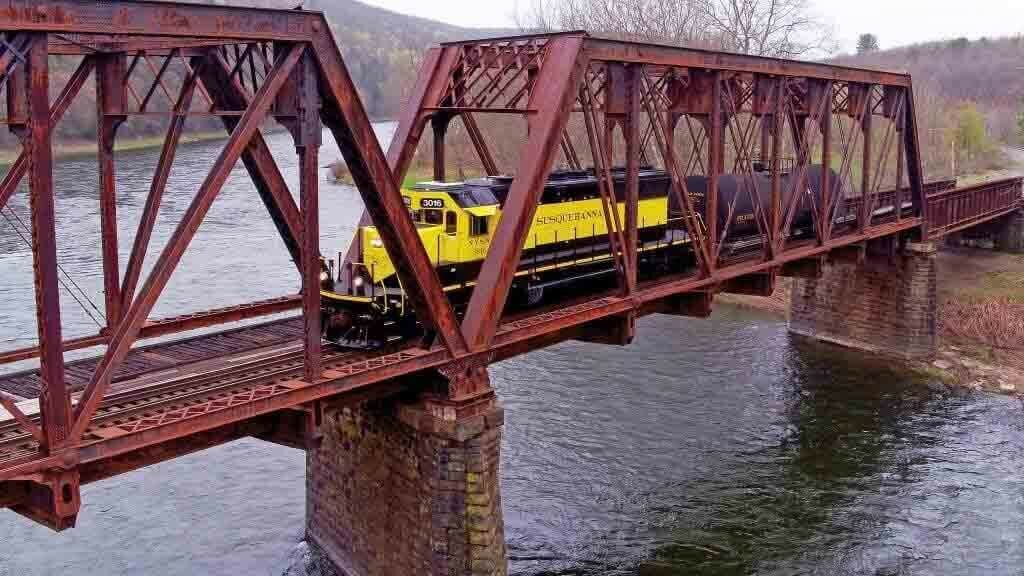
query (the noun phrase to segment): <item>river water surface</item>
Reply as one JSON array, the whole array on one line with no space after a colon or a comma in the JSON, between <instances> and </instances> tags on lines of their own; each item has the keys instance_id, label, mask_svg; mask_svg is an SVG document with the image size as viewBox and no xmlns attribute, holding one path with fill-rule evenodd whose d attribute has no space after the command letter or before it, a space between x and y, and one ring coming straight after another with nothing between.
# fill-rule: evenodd
<instances>
[{"instance_id":1,"label":"river water surface","mask_svg":"<svg viewBox=\"0 0 1024 576\"><path fill-rule=\"evenodd\" d=\"M709 321L656 316L641 320L636 344L626 348L568 343L495 365L491 376L507 411L502 460L502 494L512 573L519 575L848 574L872 575L1024 575L1024 423L1020 401L1004 397L950 391L891 370L864 357L793 340L778 318L721 307ZM8 512L0 513L0 575L102 574L217 575L281 574L303 534L305 469L303 453L251 440L242 441L85 487L78 528L56 535ZM297 278L260 202L239 170L219 198L153 315L159 316L285 294L297 289ZM57 168L61 264L94 302L101 303L94 161L65 160ZM34 319L29 252L8 221L0 221L0 349L31 345ZM201 143L182 148L155 236L161 247L219 150L219 143ZM146 151L120 155L122 262L126 256L158 152ZM321 194L324 252L344 250L360 209L355 190L325 183ZM61 294L69 337L96 327L66 293ZM295 164L287 135L269 136L287 178L297 191ZM12 207L24 219L27 199L19 194ZM325 146L325 161L337 153Z\"/></svg>"}]
</instances>

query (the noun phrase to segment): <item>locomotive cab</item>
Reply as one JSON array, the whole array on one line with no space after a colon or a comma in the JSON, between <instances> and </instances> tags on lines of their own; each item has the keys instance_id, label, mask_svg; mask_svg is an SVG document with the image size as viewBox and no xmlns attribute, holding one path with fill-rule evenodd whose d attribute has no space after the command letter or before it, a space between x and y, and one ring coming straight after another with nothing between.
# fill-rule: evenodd
<instances>
[{"instance_id":1,"label":"locomotive cab","mask_svg":"<svg viewBox=\"0 0 1024 576\"><path fill-rule=\"evenodd\" d=\"M321 294L324 310L324 332L327 339L353 345L362 343L368 346L378 346L390 340L407 337L417 330L413 316L408 309L404 291L378 232L376 226L361 226L357 231L353 247L346 262L340 263L336 276L324 267L329 279L322 284ZM466 264L482 260L486 254L500 210L500 202L488 185L461 182L455 183L422 182L402 191L403 198L429 259L446 287L464 285L470 280Z\"/></svg>"}]
</instances>

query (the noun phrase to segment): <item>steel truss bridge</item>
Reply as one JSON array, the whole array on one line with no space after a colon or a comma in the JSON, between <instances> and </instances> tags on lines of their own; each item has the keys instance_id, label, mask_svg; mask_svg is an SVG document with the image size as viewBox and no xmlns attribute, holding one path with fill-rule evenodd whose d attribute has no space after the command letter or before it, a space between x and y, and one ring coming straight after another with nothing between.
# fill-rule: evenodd
<instances>
[{"instance_id":1,"label":"steel truss bridge","mask_svg":"<svg viewBox=\"0 0 1024 576\"><path fill-rule=\"evenodd\" d=\"M905 74L599 39L580 32L456 42L429 50L388 154L381 149L325 19L320 13L117 0L9 0L0 11L0 76L5 84L4 121L23 148L0 187L0 208L26 183L30 198L38 346L0 355L5 363L38 357L39 371L5 377L0 400L9 418L0 424L0 505L57 530L73 526L81 504L79 486L249 435L300 447L316 439L323 409L419 386L417 376L429 370L443 375L448 385L431 391L440 405L466 410L493 394L485 369L490 363L569 339L629 342L637 317L656 312L705 317L717 292L771 293L777 277L813 274L838 254L893 253L905 242L930 240L1004 216L1022 208L1021 183L1017 178L968 188L923 181L911 77ZM318 169L323 126L336 141L427 336L380 351L340 350L320 343ZM253 202L262 202L294 259L303 293L168 319L151 319L151 312L233 168L241 162L253 180ZM486 173L516 175L475 288L464 312L450 305L398 190L424 134L433 141L435 179L447 177L446 142L454 122L462 126ZM599 180L617 275L616 288L510 316L504 309L544 182L555 165L594 168ZM65 340L62 328L54 195L52 136L61 119L86 86L95 86L98 124L98 218L101 225L106 328L95 335ZM638 276L638 171L647 163L667 171L692 244L693 265L648 281ZM142 273L158 212L187 117L218 118L228 138L147 278ZM756 160L777 167L790 159L791 189L775 168L770 202L754 198L758 248L738 258L723 251L735 238L734 230L698 213L685 181L691 174L708 177L707 214L718 214L718 179L727 172L752 179ZM149 191L117 190L113 144L122 123L134 116L163 116L168 128ZM271 119L291 132L301 167L296 203L262 132ZM125 273L120 274L116 195L147 194ZM297 309L301 318L141 348L142 340ZM828 165L810 234L792 234L809 166ZM495 117L512 118L524 128L509 159L495 154L496 141L509 149L509 133L488 133ZM626 209L622 219L614 208L611 169L625 165ZM65 363L64 351L100 345L106 349L96 360ZM50 71L59 56L77 62L77 70L59 87Z\"/></svg>"}]
</instances>

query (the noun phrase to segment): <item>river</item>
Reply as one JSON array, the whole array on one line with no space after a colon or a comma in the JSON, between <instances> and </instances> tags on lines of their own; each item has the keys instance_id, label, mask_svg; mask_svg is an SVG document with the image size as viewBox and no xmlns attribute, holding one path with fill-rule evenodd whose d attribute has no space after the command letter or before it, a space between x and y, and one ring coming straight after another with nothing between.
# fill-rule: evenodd
<instances>
[{"instance_id":1,"label":"river","mask_svg":"<svg viewBox=\"0 0 1024 576\"><path fill-rule=\"evenodd\" d=\"M624 349L570 342L495 365L491 377L507 410L502 459L502 494L512 574L524 576L559 575L805 574L934 575L952 574L1017 575L1024 573L1024 424L1019 400L929 385L862 356L793 340L779 318L722 306L709 321L653 316L639 322L637 343ZM0 513L0 576L27 576L71 573L113 575L280 575L303 536L305 457L296 451L248 439L84 487L78 528L56 535L8 512ZM297 279L284 248L243 172L237 170L215 204L155 312L156 316L274 296L297 290ZM96 304L102 303L94 162L68 159L57 166L60 261ZM0 349L29 345L34 318L29 252L8 222L0 219ZM181 149L155 235L161 247L217 154L219 143L188 144ZM157 151L120 154L122 261L126 259ZM343 250L360 211L355 190L325 182L322 193L323 250L330 254ZM68 337L96 328L65 291L62 302ZM268 138L294 191L298 188L289 137L275 133ZM25 219L27 199L19 194L12 208ZM324 146L325 162L338 156L332 146ZM383 138L394 127L381 125Z\"/></svg>"}]
</instances>

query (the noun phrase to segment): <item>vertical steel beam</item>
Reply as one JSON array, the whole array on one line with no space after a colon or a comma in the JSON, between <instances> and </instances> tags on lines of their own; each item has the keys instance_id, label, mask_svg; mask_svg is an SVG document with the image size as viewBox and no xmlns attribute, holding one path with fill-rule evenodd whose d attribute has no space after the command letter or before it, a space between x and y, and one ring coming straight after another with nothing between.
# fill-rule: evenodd
<instances>
[{"instance_id":1,"label":"vertical steel beam","mask_svg":"<svg viewBox=\"0 0 1024 576\"><path fill-rule=\"evenodd\" d=\"M905 108L903 115L905 120L904 133L904 144L906 151L907 174L912 201L916 216L927 215L927 199L924 193L922 178L922 169L918 129L916 118L916 107L914 101L913 86L905 88ZM924 218L923 225L923 238L928 239L928 221Z\"/></svg>"},{"instance_id":2,"label":"vertical steel beam","mask_svg":"<svg viewBox=\"0 0 1024 576\"><path fill-rule=\"evenodd\" d=\"M861 126L863 134L862 155L862 173L860 213L858 217L858 230L863 234L869 225L871 216L871 204L870 200L872 169L872 126L873 122L872 97L874 91L872 85L866 85L863 105L865 109Z\"/></svg>"},{"instance_id":3,"label":"vertical steel beam","mask_svg":"<svg viewBox=\"0 0 1024 576\"><path fill-rule=\"evenodd\" d=\"M106 319L107 327L111 329L120 321L122 306L118 250L116 172L114 149L118 127L126 120L127 104L127 92L125 81L127 58L123 52L97 55L96 72L97 135L101 239Z\"/></svg>"},{"instance_id":4,"label":"vertical steel beam","mask_svg":"<svg viewBox=\"0 0 1024 576\"><path fill-rule=\"evenodd\" d=\"M774 93L775 97L772 116L771 131L771 145L772 155L770 164L771 176L771 203L769 216L770 230L768 241L769 248L768 252L770 259L775 257L775 248L779 243L779 238L782 233L781 229L782 219L781 185L783 134L785 107L785 78L777 78Z\"/></svg>"},{"instance_id":5,"label":"vertical steel beam","mask_svg":"<svg viewBox=\"0 0 1024 576\"><path fill-rule=\"evenodd\" d=\"M829 88L822 96L825 100L825 111L821 119L820 129L822 137L822 160L821 197L817 221L819 225L818 234L818 242L821 246L828 240L831 234L831 213L829 209L833 187L831 166L832 162L832 130L834 106L833 100L834 96L834 87L829 83Z\"/></svg>"},{"instance_id":6,"label":"vertical steel beam","mask_svg":"<svg viewBox=\"0 0 1024 576\"><path fill-rule=\"evenodd\" d=\"M298 90L298 116L294 133L297 149L300 159L300 210L303 222L302 245L302 277L303 313L305 329L305 377L308 382L317 382L321 377L320 245L318 187L319 179L318 162L322 136L322 126L320 116L320 97L317 66L311 50L307 50L293 72Z\"/></svg>"},{"instance_id":7,"label":"vertical steel beam","mask_svg":"<svg viewBox=\"0 0 1024 576\"><path fill-rule=\"evenodd\" d=\"M897 133L897 140L896 144L897 152L895 199L896 221L902 220L902 209L904 196L903 189L903 185L906 155L905 154L905 144L902 137L906 129L905 117L901 114L892 120L896 123ZM904 106L906 106L906 101L904 98Z\"/></svg>"},{"instance_id":8,"label":"vertical steel beam","mask_svg":"<svg viewBox=\"0 0 1024 576\"><path fill-rule=\"evenodd\" d=\"M719 251L719 242L725 240L719 238L718 224L719 198L719 182L724 162L724 138L722 104L722 72L714 72L713 78L711 111L708 120L708 181L707 196L705 204L705 223L708 233L708 239L711 249L712 259L707 264L712 273L716 270Z\"/></svg>"},{"instance_id":9,"label":"vertical steel beam","mask_svg":"<svg viewBox=\"0 0 1024 576\"><path fill-rule=\"evenodd\" d=\"M481 270L462 325L468 344L472 350L482 350L490 344L500 322L514 275L519 265L525 236L531 225L536 208L556 156L560 137L576 99L576 92L587 64L582 61L583 38L575 36L564 36L549 40L548 53L530 96L530 105L539 111L531 117L530 135L508 196L490 248Z\"/></svg>"},{"instance_id":10,"label":"vertical steel beam","mask_svg":"<svg viewBox=\"0 0 1024 576\"><path fill-rule=\"evenodd\" d=\"M33 257L40 356L40 374L43 381L40 398L40 407L46 443L43 448L51 453L62 450L69 436L70 414L70 397L65 384L56 239L49 94L48 34L33 35L28 57L29 87L28 107L29 111L28 145L30 170L29 181L32 221Z\"/></svg>"},{"instance_id":11,"label":"vertical steel beam","mask_svg":"<svg viewBox=\"0 0 1024 576\"><path fill-rule=\"evenodd\" d=\"M451 118L448 114L439 112L434 114L431 119L431 123L433 135L433 177L436 182L446 182L446 137Z\"/></svg>"},{"instance_id":12,"label":"vertical steel beam","mask_svg":"<svg viewBox=\"0 0 1024 576\"><path fill-rule=\"evenodd\" d=\"M643 67L639 64L625 66L623 79L625 83L625 112L623 127L623 134L625 142L625 233L625 250L627 266L626 285L628 294L632 294L636 289L638 278L639 246L639 224L638 220L639 202L639 175L641 148L640 144L641 98L640 86Z\"/></svg>"}]
</instances>

